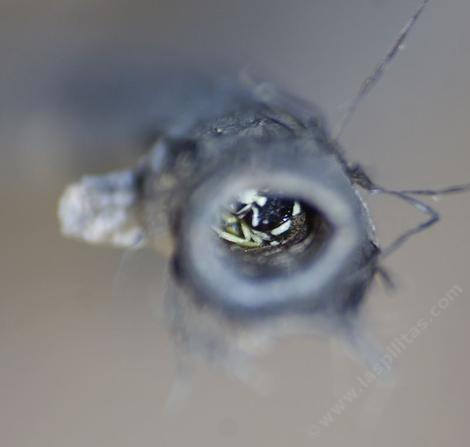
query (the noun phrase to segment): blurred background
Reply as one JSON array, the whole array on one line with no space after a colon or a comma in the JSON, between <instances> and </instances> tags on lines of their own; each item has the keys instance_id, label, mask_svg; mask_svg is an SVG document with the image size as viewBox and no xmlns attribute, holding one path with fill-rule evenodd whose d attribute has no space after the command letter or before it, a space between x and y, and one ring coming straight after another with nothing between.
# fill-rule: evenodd
<instances>
[{"instance_id":1,"label":"blurred background","mask_svg":"<svg viewBox=\"0 0 470 447\"><path fill-rule=\"evenodd\" d=\"M372 380L366 390L361 382L367 376L366 367L334 339L287 339L259 361L271 384L269 391L257 390L213 369L200 367L194 372L191 392L177 410L169 411L165 405L176 371L172 345L155 311L165 286L165 261L149 251L125 257L120 250L87 246L61 237L56 216L57 200L66 185L86 173L99 173L132 165L142 149L142 141L160 103L159 75L175 65L181 72L236 73L245 68L320 106L333 125L341 116L344 105L383 56L418 5L418 0L201 1L0 0L0 191L2 214L0 222L0 445L17 447L185 445L224 446L267 444L273 446L415 446L468 445L470 362L468 358L470 275L469 219L470 195L447 196L434 203L443 216L442 223L414 239L386 262L398 284L397 292L389 293L376 283L363 308L365 324L383 346L414 332L394 360L391 373ZM360 161L380 184L396 188L439 186L470 181L469 127L470 107L470 3L465 0L432 1L412 33L402 53L361 108L341 138L350 159ZM371 206L384 242L421 218L414 210L392 200L374 197ZM427 328L416 335L417 321L427 320ZM351 389L360 394L351 399Z\"/></svg>"}]
</instances>

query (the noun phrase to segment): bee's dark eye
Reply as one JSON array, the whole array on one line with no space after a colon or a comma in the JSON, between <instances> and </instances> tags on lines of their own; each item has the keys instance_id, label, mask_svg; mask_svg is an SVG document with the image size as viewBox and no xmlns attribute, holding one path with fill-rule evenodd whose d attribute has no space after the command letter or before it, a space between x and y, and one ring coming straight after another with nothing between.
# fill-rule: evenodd
<instances>
[{"instance_id":1,"label":"bee's dark eye","mask_svg":"<svg viewBox=\"0 0 470 447\"><path fill-rule=\"evenodd\" d=\"M264 200L263 206L255 202L247 215L248 220L254 229L261 231L268 231L275 230L284 224L289 223L293 215L293 209L296 201L288 199L279 198L279 197L265 195L267 196L261 196ZM289 225L285 225L286 230ZM280 234L282 230L277 233Z\"/></svg>"}]
</instances>

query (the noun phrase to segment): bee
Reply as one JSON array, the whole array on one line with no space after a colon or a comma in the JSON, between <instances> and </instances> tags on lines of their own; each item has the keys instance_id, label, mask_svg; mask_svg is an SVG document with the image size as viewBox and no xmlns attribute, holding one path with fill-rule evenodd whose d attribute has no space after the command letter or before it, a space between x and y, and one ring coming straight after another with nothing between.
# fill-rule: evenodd
<instances>
[{"instance_id":1,"label":"bee","mask_svg":"<svg viewBox=\"0 0 470 447\"><path fill-rule=\"evenodd\" d=\"M267 246L278 247L298 239L298 234L305 222L305 213L300 203L296 200L285 199L267 192L262 192L254 190L247 190L240 194L237 202L231 205L229 211L222 216L222 228L213 228L222 239L244 248L259 248Z\"/></svg>"},{"instance_id":2,"label":"bee","mask_svg":"<svg viewBox=\"0 0 470 447\"><path fill-rule=\"evenodd\" d=\"M358 106L383 75L428 3L424 0L400 33L391 49L361 86L335 131L331 134L322 115L316 108L280 91L272 84L241 78L235 82L215 81L207 106L194 105L194 114L187 111L159 136L149 152L130 170L99 176L88 176L67 188L60 201L59 212L63 234L95 243L108 243L122 247L159 246L161 229L168 235L172 290L167 299L170 328L190 350L205 353L210 358L248 351L256 345L255 337L310 330L318 320L332 322L335 328L352 336L358 311L376 274L391 282L380 262L411 237L435 224L440 219L435 209L416 197L468 191L470 185L461 185L439 190L392 190L376 184L360 166L347 161L338 139ZM426 215L425 221L406 231L387 247L381 248L375 233L375 226L362 195L362 191L390 195L406 202Z\"/></svg>"}]
</instances>

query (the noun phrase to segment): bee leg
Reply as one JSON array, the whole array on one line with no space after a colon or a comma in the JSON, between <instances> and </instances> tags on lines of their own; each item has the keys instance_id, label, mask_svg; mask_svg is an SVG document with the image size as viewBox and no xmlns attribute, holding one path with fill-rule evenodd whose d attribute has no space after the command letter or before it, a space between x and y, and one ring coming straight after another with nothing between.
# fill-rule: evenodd
<instances>
[{"instance_id":1,"label":"bee leg","mask_svg":"<svg viewBox=\"0 0 470 447\"><path fill-rule=\"evenodd\" d=\"M237 236L225 231L223 231L215 227L213 227L213 229L217 234L220 238L238 245L245 248L255 248L259 247L259 243L255 242L250 239L244 238Z\"/></svg>"},{"instance_id":2,"label":"bee leg","mask_svg":"<svg viewBox=\"0 0 470 447\"><path fill-rule=\"evenodd\" d=\"M406 202L422 213L427 215L428 219L412 228L404 232L399 236L387 247L382 251L381 256L385 257L395 251L411 237L429 228L440 220L440 215L434 208L424 202L412 196L417 195L436 196L442 194L446 194L470 191L470 184L458 185L436 190L391 190L375 184L365 172L361 166L356 165L349 168L349 175L352 181L370 193L374 194L379 193L390 195Z\"/></svg>"}]
</instances>

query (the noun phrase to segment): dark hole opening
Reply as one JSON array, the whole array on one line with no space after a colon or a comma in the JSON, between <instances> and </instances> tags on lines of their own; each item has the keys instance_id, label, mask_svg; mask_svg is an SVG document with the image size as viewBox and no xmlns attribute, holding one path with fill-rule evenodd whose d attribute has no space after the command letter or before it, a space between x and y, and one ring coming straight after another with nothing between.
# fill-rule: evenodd
<instances>
[{"instance_id":1,"label":"dark hole opening","mask_svg":"<svg viewBox=\"0 0 470 447\"><path fill-rule=\"evenodd\" d=\"M238 270L243 275L255 279L266 279L276 276L290 274L308 264L323 251L333 232L332 226L321 212L314 206L294 197L281 193L261 189L259 190L246 190L221 210L216 222L213 226L214 236L220 240L216 247L221 261Z\"/></svg>"}]
</instances>

